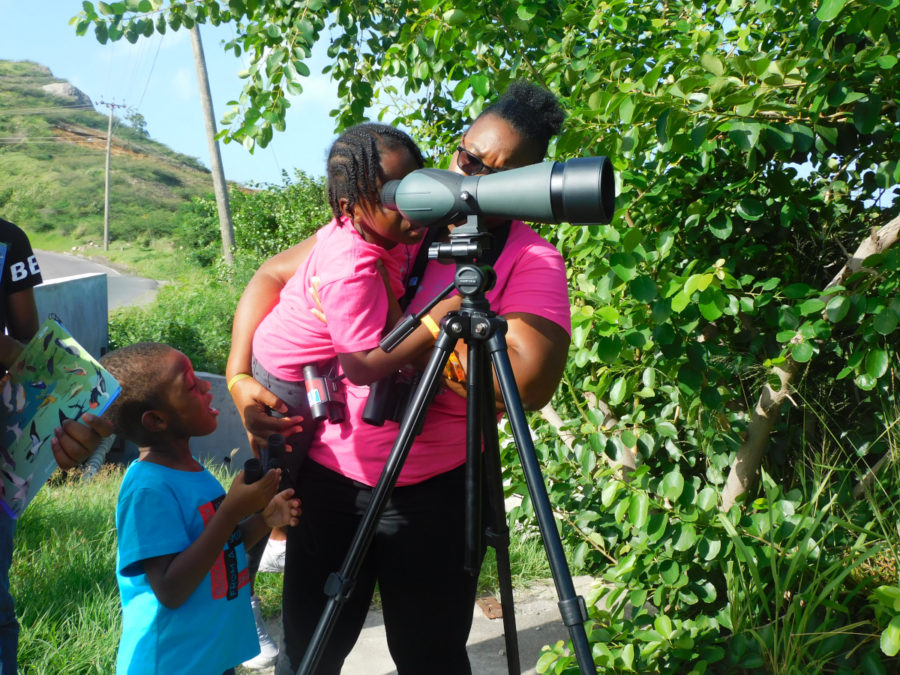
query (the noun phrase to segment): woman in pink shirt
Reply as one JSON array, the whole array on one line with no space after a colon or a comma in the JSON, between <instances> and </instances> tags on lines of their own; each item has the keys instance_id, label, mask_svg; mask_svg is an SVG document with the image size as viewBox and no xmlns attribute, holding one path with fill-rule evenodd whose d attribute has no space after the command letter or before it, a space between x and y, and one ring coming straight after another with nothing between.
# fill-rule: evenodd
<instances>
[{"instance_id":1,"label":"woman in pink shirt","mask_svg":"<svg viewBox=\"0 0 900 675\"><path fill-rule=\"evenodd\" d=\"M477 578L463 569L466 400L447 388L438 394L428 410L422 433L416 437L358 575L352 595L345 602L316 672L337 673L360 633L376 581L380 590L389 647L399 674L422 673L471 673L465 647L471 625ZM322 589L328 574L339 570L397 434L398 425L389 421L379 428L360 421L369 388L347 385L345 422L320 425L296 486L305 509L299 525L288 533L283 599L286 658L280 658L277 673L293 673L298 666L328 599ZM563 372L570 338L569 304L564 262L559 252L522 222L512 222L501 254L493 265L498 280L487 296L493 310L508 320L507 345L511 364L524 407L537 410L550 400ZM559 132L564 115L553 95L538 87L518 81L461 136L450 169L466 174L479 175L534 164L543 160L551 137ZM312 242L306 241L268 260L249 283L236 312L227 377L248 371L250 336L293 271L305 260ZM242 378L231 393L255 444L273 432L292 433L302 422L294 418L265 417L268 408L285 413L284 403L251 378ZM454 266L431 262L408 309L417 311L453 279ZM465 367L465 349L459 353Z\"/></svg>"}]
</instances>

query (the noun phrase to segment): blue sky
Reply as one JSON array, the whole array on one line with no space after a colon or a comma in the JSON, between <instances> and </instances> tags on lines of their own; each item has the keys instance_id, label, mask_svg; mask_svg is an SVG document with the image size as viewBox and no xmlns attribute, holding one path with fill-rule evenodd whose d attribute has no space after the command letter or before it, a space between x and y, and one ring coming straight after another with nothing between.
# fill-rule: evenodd
<instances>
[{"instance_id":1,"label":"blue sky","mask_svg":"<svg viewBox=\"0 0 900 675\"><path fill-rule=\"evenodd\" d=\"M30 60L49 67L55 77L66 79L90 97L99 113L108 114L108 109L97 102L101 100L133 107L145 117L148 132L154 139L209 166L209 156L189 33L186 29L141 39L133 45L124 40L100 45L91 31L79 38L68 20L82 9L80 0L0 0L0 60ZM336 85L320 73L326 62L322 42L310 64L312 75L303 81L304 94L292 98L284 132L276 132L268 148L257 148L252 155L237 143L219 143L226 179L242 182L280 183L282 169L292 175L295 167L314 175L324 175L325 154L334 136L332 118L327 114L337 102ZM200 26L218 129L227 102L238 97L243 84L237 73L247 65L223 49L222 42L234 36L232 26ZM125 112L118 108L115 113L121 117Z\"/></svg>"}]
</instances>

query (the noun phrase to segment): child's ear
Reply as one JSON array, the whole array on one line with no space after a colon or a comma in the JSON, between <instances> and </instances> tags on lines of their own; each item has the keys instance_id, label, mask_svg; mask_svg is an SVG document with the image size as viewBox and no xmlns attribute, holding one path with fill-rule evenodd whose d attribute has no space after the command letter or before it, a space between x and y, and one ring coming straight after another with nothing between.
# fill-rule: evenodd
<instances>
[{"instance_id":1,"label":"child's ear","mask_svg":"<svg viewBox=\"0 0 900 675\"><path fill-rule=\"evenodd\" d=\"M153 433L157 433L165 431L167 428L167 420L165 416L161 411L153 410L148 410L143 413L141 419L142 426L149 431Z\"/></svg>"},{"instance_id":2,"label":"child's ear","mask_svg":"<svg viewBox=\"0 0 900 675\"><path fill-rule=\"evenodd\" d=\"M342 214L346 217L352 222L354 221L354 209L352 206L348 206L349 202L348 198L341 198L339 201L339 206Z\"/></svg>"}]
</instances>

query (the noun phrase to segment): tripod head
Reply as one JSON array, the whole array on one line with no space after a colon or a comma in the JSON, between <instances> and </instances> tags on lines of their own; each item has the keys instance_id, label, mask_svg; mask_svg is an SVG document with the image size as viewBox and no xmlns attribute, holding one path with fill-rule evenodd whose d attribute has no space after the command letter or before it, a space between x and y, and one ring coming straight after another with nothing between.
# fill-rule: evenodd
<instances>
[{"instance_id":1,"label":"tripod head","mask_svg":"<svg viewBox=\"0 0 900 675\"><path fill-rule=\"evenodd\" d=\"M406 317L380 341L380 347L387 352L391 351L416 329L422 317L455 288L462 296L464 306L488 306L484 294L493 287L496 281L496 275L490 265L478 263L485 251L497 245L490 231L485 228L481 214L470 214L464 224L455 227L450 231L449 242L431 242L427 253L429 259L455 263L457 268L453 281L419 311Z\"/></svg>"}]
</instances>

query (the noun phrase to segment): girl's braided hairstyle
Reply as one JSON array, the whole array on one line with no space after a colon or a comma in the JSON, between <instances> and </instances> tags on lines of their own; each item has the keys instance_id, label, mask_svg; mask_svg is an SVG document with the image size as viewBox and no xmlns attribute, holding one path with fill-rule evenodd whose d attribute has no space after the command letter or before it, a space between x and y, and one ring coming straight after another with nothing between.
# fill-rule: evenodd
<instances>
[{"instance_id":1,"label":"girl's braided hairstyle","mask_svg":"<svg viewBox=\"0 0 900 675\"><path fill-rule=\"evenodd\" d=\"M376 204L380 202L379 188L386 181L380 161L382 152L407 149L420 169L425 165L422 153L414 142L406 133L392 126L376 123L362 123L346 130L332 145L327 159L327 174L329 203L335 218L340 219L342 212L340 201L346 199L345 209L349 210L364 200Z\"/></svg>"},{"instance_id":2,"label":"girl's braided hairstyle","mask_svg":"<svg viewBox=\"0 0 900 675\"><path fill-rule=\"evenodd\" d=\"M565 113L556 97L549 91L527 81L519 80L512 82L497 101L482 111L478 119L491 113L503 119L527 139L533 142L541 157L545 157L550 139L561 131Z\"/></svg>"}]
</instances>

